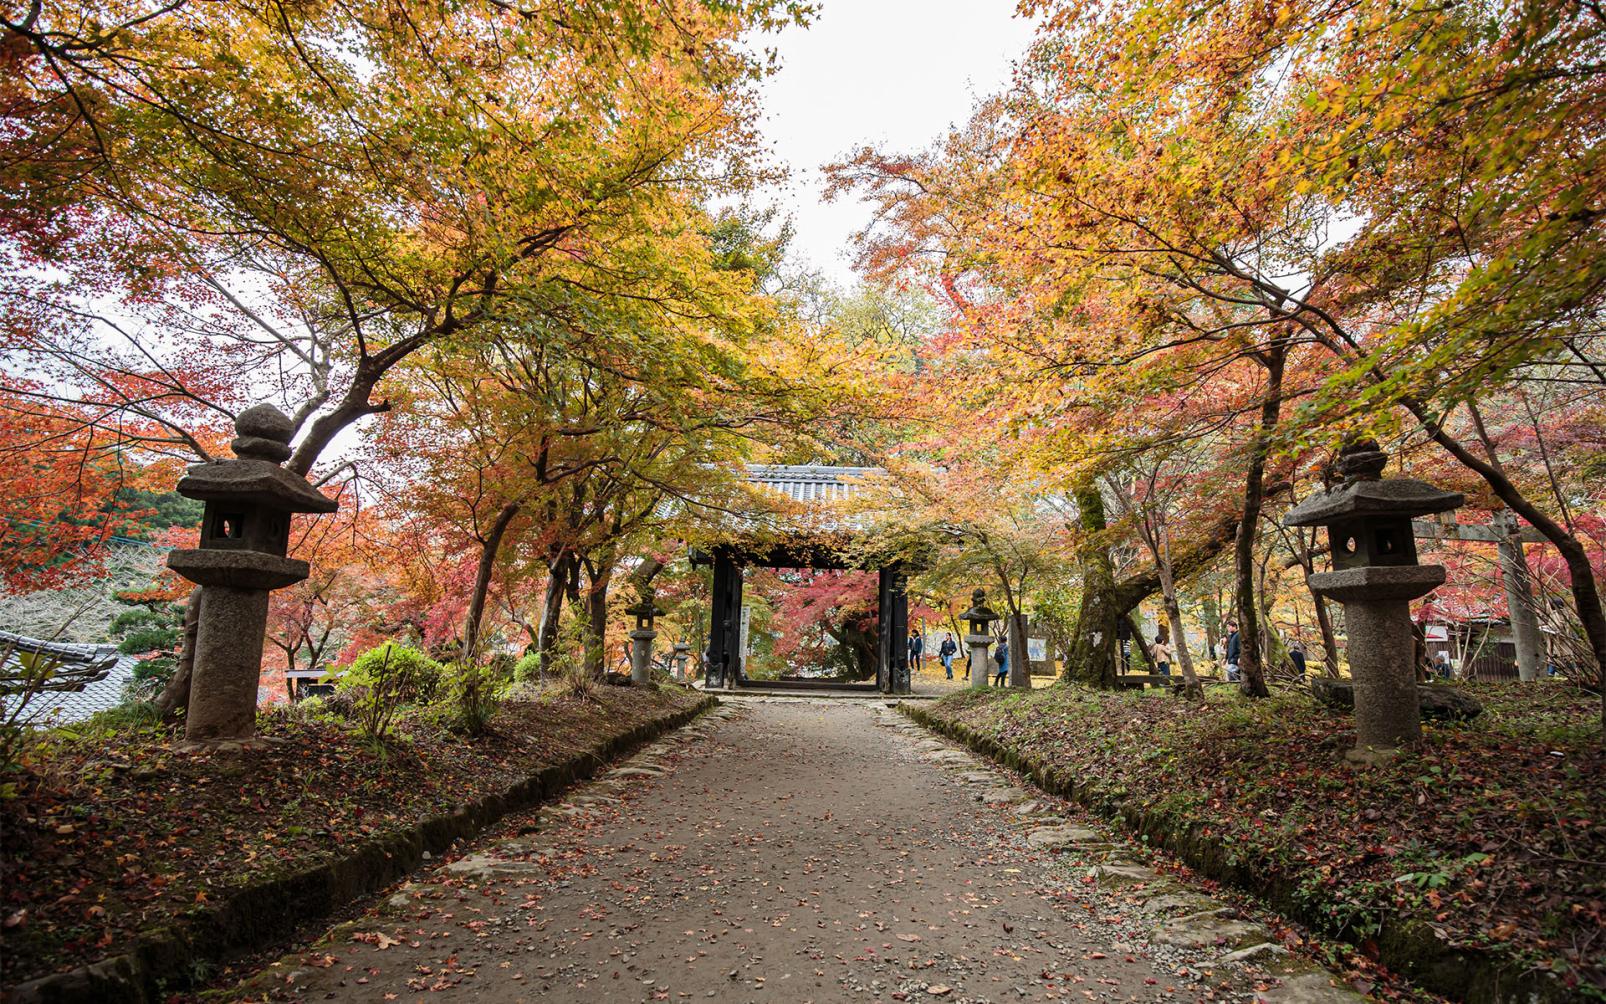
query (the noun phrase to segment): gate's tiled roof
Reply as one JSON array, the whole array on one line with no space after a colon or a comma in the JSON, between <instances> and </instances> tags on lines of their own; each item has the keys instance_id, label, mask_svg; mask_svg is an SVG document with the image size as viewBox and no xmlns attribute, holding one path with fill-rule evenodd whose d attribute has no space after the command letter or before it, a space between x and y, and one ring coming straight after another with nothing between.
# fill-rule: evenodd
<instances>
[{"instance_id":1,"label":"gate's tiled roof","mask_svg":"<svg viewBox=\"0 0 1606 1004\"><path fill-rule=\"evenodd\" d=\"M842 467L818 465L750 465L746 467L746 482L770 489L798 503L838 502L847 500L862 491L865 479L884 475L886 470L876 467Z\"/></svg>"},{"instance_id":2,"label":"gate's tiled roof","mask_svg":"<svg viewBox=\"0 0 1606 1004\"><path fill-rule=\"evenodd\" d=\"M0 694L23 686L24 669L18 657L44 658L52 667L52 674L38 695L27 706L25 717L30 723L44 725L53 723L82 721L99 711L106 710L120 703L124 689L131 680L136 660L130 656L120 655L115 646L49 642L0 631Z\"/></svg>"}]
</instances>

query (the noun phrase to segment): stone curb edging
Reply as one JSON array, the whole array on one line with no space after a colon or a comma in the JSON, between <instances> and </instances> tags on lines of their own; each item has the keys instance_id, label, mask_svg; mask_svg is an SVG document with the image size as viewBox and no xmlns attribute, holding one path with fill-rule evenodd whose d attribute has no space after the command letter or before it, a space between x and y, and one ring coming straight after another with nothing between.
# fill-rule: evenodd
<instances>
[{"instance_id":1,"label":"stone curb edging","mask_svg":"<svg viewBox=\"0 0 1606 1004\"><path fill-rule=\"evenodd\" d=\"M926 708L900 703L897 710L926 728L966 746L974 752L1025 777L1042 790L1074 802L1099 815L1118 822L1132 832L1176 855L1204 876L1256 893L1281 913L1323 930L1325 920L1299 899L1295 881L1249 862L1234 859L1224 844L1197 823L1179 831L1173 820L1126 796L1100 791L1075 781L1070 773L1008 748L958 722L942 719ZM1375 939L1380 962L1406 975L1432 992L1474 1004L1545 1004L1576 999L1550 974L1524 970L1491 952L1472 947L1454 947L1423 922L1386 916Z\"/></svg>"},{"instance_id":2,"label":"stone curb edging","mask_svg":"<svg viewBox=\"0 0 1606 1004\"><path fill-rule=\"evenodd\" d=\"M195 983L197 971L239 949L281 937L303 921L324 917L362 895L380 889L422 865L425 854L441 855L457 840L473 836L512 812L546 801L646 743L688 723L720 703L708 695L690 708L650 720L562 763L550 765L505 790L459 806L454 812L426 817L402 829L369 839L344 857L301 872L244 886L217 903L174 918L170 924L140 933L131 951L62 973L36 978L4 992L4 1004L146 1004Z\"/></svg>"}]
</instances>

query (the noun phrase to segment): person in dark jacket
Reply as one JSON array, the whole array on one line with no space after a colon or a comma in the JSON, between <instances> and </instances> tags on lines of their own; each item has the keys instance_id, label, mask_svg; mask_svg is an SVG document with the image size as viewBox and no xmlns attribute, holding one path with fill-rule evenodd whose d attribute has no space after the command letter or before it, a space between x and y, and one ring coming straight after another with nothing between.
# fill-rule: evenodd
<instances>
[{"instance_id":1,"label":"person in dark jacket","mask_svg":"<svg viewBox=\"0 0 1606 1004\"><path fill-rule=\"evenodd\" d=\"M1288 645L1288 652L1289 658L1301 680L1305 677L1307 669L1307 652L1302 641L1295 639Z\"/></svg>"},{"instance_id":2,"label":"person in dark jacket","mask_svg":"<svg viewBox=\"0 0 1606 1004\"><path fill-rule=\"evenodd\" d=\"M951 633L946 633L939 647L939 658L945 670L947 679L953 679L953 663L958 651L957 645L953 638Z\"/></svg>"},{"instance_id":3,"label":"person in dark jacket","mask_svg":"<svg viewBox=\"0 0 1606 1004\"><path fill-rule=\"evenodd\" d=\"M995 678L996 686L1003 687L1007 685L1010 652L1007 639L1000 638L994 657L998 664L998 668Z\"/></svg>"},{"instance_id":4,"label":"person in dark jacket","mask_svg":"<svg viewBox=\"0 0 1606 1004\"><path fill-rule=\"evenodd\" d=\"M1229 681L1235 682L1240 680L1241 640L1237 621L1228 621L1227 626L1228 631L1225 647L1225 658L1227 677Z\"/></svg>"},{"instance_id":5,"label":"person in dark jacket","mask_svg":"<svg viewBox=\"0 0 1606 1004\"><path fill-rule=\"evenodd\" d=\"M917 629L911 629L907 644L908 646L909 663L913 671L917 673L923 671L923 661L924 643L923 638Z\"/></svg>"}]
</instances>

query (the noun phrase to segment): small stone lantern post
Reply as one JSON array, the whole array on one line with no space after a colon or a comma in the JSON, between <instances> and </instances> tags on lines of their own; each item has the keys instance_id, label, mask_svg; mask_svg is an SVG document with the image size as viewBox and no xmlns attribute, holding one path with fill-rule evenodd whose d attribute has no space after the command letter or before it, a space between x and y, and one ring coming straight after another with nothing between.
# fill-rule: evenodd
<instances>
[{"instance_id":1,"label":"small stone lantern post","mask_svg":"<svg viewBox=\"0 0 1606 1004\"><path fill-rule=\"evenodd\" d=\"M999 615L986 606L985 590L978 588L972 593L972 607L959 616L967 622L970 631L964 639L969 649L969 665L972 688L987 688L991 674L988 659L988 646L994 641L988 631L989 624L1000 620Z\"/></svg>"},{"instance_id":2,"label":"small stone lantern post","mask_svg":"<svg viewBox=\"0 0 1606 1004\"><path fill-rule=\"evenodd\" d=\"M1309 577L1311 591L1343 603L1348 634L1348 659L1353 680L1358 742L1347 758L1370 763L1420 740L1421 730L1409 602L1445 582L1444 566L1418 564L1411 517L1450 511L1464 504L1462 494L1442 491L1420 480L1380 477L1388 459L1375 441L1367 440L1344 448L1337 463L1344 483L1297 506L1284 519L1285 526L1327 526L1333 570Z\"/></svg>"},{"instance_id":3,"label":"small stone lantern post","mask_svg":"<svg viewBox=\"0 0 1606 1004\"><path fill-rule=\"evenodd\" d=\"M279 465L292 454L288 445L293 429L290 420L270 404L260 404L243 411L235 420L236 438L230 443L236 457L192 466L176 488L181 495L205 502L199 548L172 550L166 563L174 572L202 586L185 735L190 744L248 740L254 738L257 695L270 591L304 580L311 572L307 562L287 557L292 513L333 513L337 504Z\"/></svg>"},{"instance_id":4,"label":"small stone lantern post","mask_svg":"<svg viewBox=\"0 0 1606 1004\"><path fill-rule=\"evenodd\" d=\"M677 642L673 647L673 661L675 669L675 678L683 682L687 679L687 672L686 668L692 646L684 642Z\"/></svg>"},{"instance_id":5,"label":"small stone lantern post","mask_svg":"<svg viewBox=\"0 0 1606 1004\"><path fill-rule=\"evenodd\" d=\"M632 672L631 677L633 686L644 686L649 683L653 640L658 636L653 627L655 617L667 612L655 604L652 587L643 587L638 603L626 608L625 612L636 618L636 627L628 634L632 642L631 661Z\"/></svg>"}]
</instances>

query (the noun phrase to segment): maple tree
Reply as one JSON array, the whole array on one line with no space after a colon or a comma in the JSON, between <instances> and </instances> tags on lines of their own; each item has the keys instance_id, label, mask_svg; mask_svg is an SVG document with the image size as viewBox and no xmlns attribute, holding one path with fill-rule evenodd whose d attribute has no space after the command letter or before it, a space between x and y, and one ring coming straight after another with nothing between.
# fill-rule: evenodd
<instances>
[{"instance_id":1,"label":"maple tree","mask_svg":"<svg viewBox=\"0 0 1606 1004\"><path fill-rule=\"evenodd\" d=\"M1560 384L1598 389L1599 192L1590 128L1600 117L1600 17L1586 8L1543 12L1421 5L1224 5L1201 15L1181 3L1029 3L1045 26L1015 88L984 105L930 153L910 155L866 149L834 170L840 190L857 189L879 205L863 261L875 274L914 276L955 307L955 341L998 358L987 399L1022 428L1058 427L1057 451L1035 469L1077 473L1090 532L1104 521L1092 476L1179 430L1163 427L1180 396L1230 434L1242 475L1234 557L1249 688L1264 694L1255 576L1264 496L1290 477L1312 446L1329 447L1358 429L1426 435L1548 539L1568 566L1574 607L1597 664L1606 659L1606 624L1586 548L1546 494L1527 490L1478 447L1476 404L1503 390ZM1084 565L1084 617L1112 591L1096 551Z\"/></svg>"},{"instance_id":2,"label":"maple tree","mask_svg":"<svg viewBox=\"0 0 1606 1004\"><path fill-rule=\"evenodd\" d=\"M573 288L642 293L644 286L696 285L669 251L687 200L740 189L754 173L751 86L765 66L737 37L803 17L806 9L778 3L619 2L522 11L501 4L444 5L426 0L387 12L334 4L303 5L267 18L246 4L154 5L109 23L65 5L36 6L6 19L7 101L30 112L7 138L7 254L19 267L5 289L8 348L61 382L55 394L109 412L142 414L201 458L209 455L185 409L232 411L256 382L286 403L298 433L289 469L306 474L342 429L387 407L379 383L411 353L513 310L539 311L550 292Z\"/></svg>"}]
</instances>

